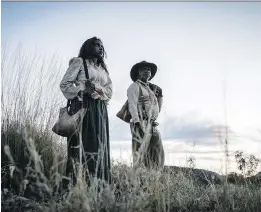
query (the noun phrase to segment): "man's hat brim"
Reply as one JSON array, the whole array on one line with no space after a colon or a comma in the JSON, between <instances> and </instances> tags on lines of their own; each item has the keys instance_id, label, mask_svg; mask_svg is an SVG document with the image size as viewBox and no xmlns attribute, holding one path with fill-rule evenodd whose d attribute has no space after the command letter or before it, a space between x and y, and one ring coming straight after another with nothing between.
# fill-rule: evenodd
<instances>
[{"instance_id":1,"label":"man's hat brim","mask_svg":"<svg viewBox=\"0 0 261 212\"><path fill-rule=\"evenodd\" d=\"M154 63L150 63L145 61L141 61L143 62L140 62L134 65L131 70L130 75L131 79L134 81L136 81L138 77L138 73L140 69L144 67L148 67L151 68L151 76L149 80L151 80L155 75L157 71L157 67Z\"/></svg>"}]
</instances>

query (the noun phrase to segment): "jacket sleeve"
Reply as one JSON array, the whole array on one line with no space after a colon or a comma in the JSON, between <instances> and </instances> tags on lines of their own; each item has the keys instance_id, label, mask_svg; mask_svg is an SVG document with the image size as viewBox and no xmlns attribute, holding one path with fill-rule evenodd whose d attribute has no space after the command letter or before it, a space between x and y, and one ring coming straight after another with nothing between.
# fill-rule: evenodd
<instances>
[{"instance_id":1,"label":"jacket sleeve","mask_svg":"<svg viewBox=\"0 0 261 212\"><path fill-rule=\"evenodd\" d=\"M78 92L81 90L80 86L75 86L75 84L74 84L77 78L79 71L80 70L83 63L82 59L80 58L72 58L69 63L69 66L60 84L60 88L64 96L68 99L72 99L77 96Z\"/></svg>"},{"instance_id":2,"label":"jacket sleeve","mask_svg":"<svg viewBox=\"0 0 261 212\"><path fill-rule=\"evenodd\" d=\"M132 117L132 121L135 123L139 122L138 110L138 106L139 90L139 85L136 84L138 83L135 83L131 84L127 91L128 102L129 110L130 113Z\"/></svg>"}]
</instances>

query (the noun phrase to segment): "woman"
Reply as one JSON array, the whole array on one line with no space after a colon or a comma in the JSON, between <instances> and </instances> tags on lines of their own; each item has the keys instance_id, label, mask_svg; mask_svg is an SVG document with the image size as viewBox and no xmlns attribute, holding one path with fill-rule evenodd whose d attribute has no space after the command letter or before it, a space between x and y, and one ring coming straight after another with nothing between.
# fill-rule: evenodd
<instances>
[{"instance_id":1,"label":"woman","mask_svg":"<svg viewBox=\"0 0 261 212\"><path fill-rule=\"evenodd\" d=\"M70 59L69 66L60 84L60 88L65 97L69 100L76 101L78 105L80 105L88 109L83 119L82 126L82 138L83 156L82 160L87 176L91 175L109 182L111 181L110 170L109 127L107 109L107 104L112 96L112 84L104 59L106 54L101 40L96 37L92 37L84 42L80 50L78 57ZM68 157L66 171L66 175L73 177L73 184L75 184L76 178L74 168L74 164L79 161L79 143L79 135L75 134L68 138L67 137L68 149ZM84 66L87 67L88 75L86 80L85 70ZM70 111L72 114L78 111Z\"/></svg>"}]
</instances>

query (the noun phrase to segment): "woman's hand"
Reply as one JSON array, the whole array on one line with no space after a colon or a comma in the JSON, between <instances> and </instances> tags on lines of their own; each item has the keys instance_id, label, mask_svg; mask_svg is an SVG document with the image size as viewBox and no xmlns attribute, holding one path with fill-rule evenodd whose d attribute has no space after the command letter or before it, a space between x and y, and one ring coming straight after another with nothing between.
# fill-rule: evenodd
<instances>
[{"instance_id":1,"label":"woman's hand","mask_svg":"<svg viewBox=\"0 0 261 212\"><path fill-rule=\"evenodd\" d=\"M81 90L78 92L78 96L82 98L84 98L82 97L86 94L92 95L94 93L95 85L89 80L88 79L85 83L85 90Z\"/></svg>"},{"instance_id":2,"label":"woman's hand","mask_svg":"<svg viewBox=\"0 0 261 212\"><path fill-rule=\"evenodd\" d=\"M98 94L102 96L104 95L104 93L102 89L95 89Z\"/></svg>"},{"instance_id":3,"label":"woman's hand","mask_svg":"<svg viewBox=\"0 0 261 212\"><path fill-rule=\"evenodd\" d=\"M91 80L87 79L89 80L86 80L85 84L86 88L88 88L94 90L95 89L95 85L92 81L91 83Z\"/></svg>"},{"instance_id":4,"label":"woman's hand","mask_svg":"<svg viewBox=\"0 0 261 212\"><path fill-rule=\"evenodd\" d=\"M84 93L92 94L94 92L95 88L94 82L93 84L90 80L87 80L85 83L85 85L86 89Z\"/></svg>"},{"instance_id":5,"label":"woman's hand","mask_svg":"<svg viewBox=\"0 0 261 212\"><path fill-rule=\"evenodd\" d=\"M95 84L93 83L89 80L87 80L85 84L87 92L90 91L92 92L95 91L100 95L102 95L100 96L104 95L104 93L102 89L100 88L95 88Z\"/></svg>"}]
</instances>

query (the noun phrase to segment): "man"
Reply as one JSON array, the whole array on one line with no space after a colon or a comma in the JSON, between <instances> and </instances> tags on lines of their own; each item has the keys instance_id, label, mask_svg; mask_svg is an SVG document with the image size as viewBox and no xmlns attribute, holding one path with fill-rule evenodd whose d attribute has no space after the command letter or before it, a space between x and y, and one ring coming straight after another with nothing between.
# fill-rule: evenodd
<instances>
[{"instance_id":1,"label":"man","mask_svg":"<svg viewBox=\"0 0 261 212\"><path fill-rule=\"evenodd\" d=\"M130 85L127 91L128 101L128 105L129 111L131 115L131 121L130 126L132 134L132 140L133 162L134 166L135 166L141 163L150 168L163 168L164 162L164 152L161 139L159 132L156 127L157 125L156 120L159 114L162 102L162 90L157 86L148 82L155 76L157 71L157 67L155 64L144 61L136 64L132 67L130 74L131 78L134 82Z\"/></svg>"}]
</instances>

